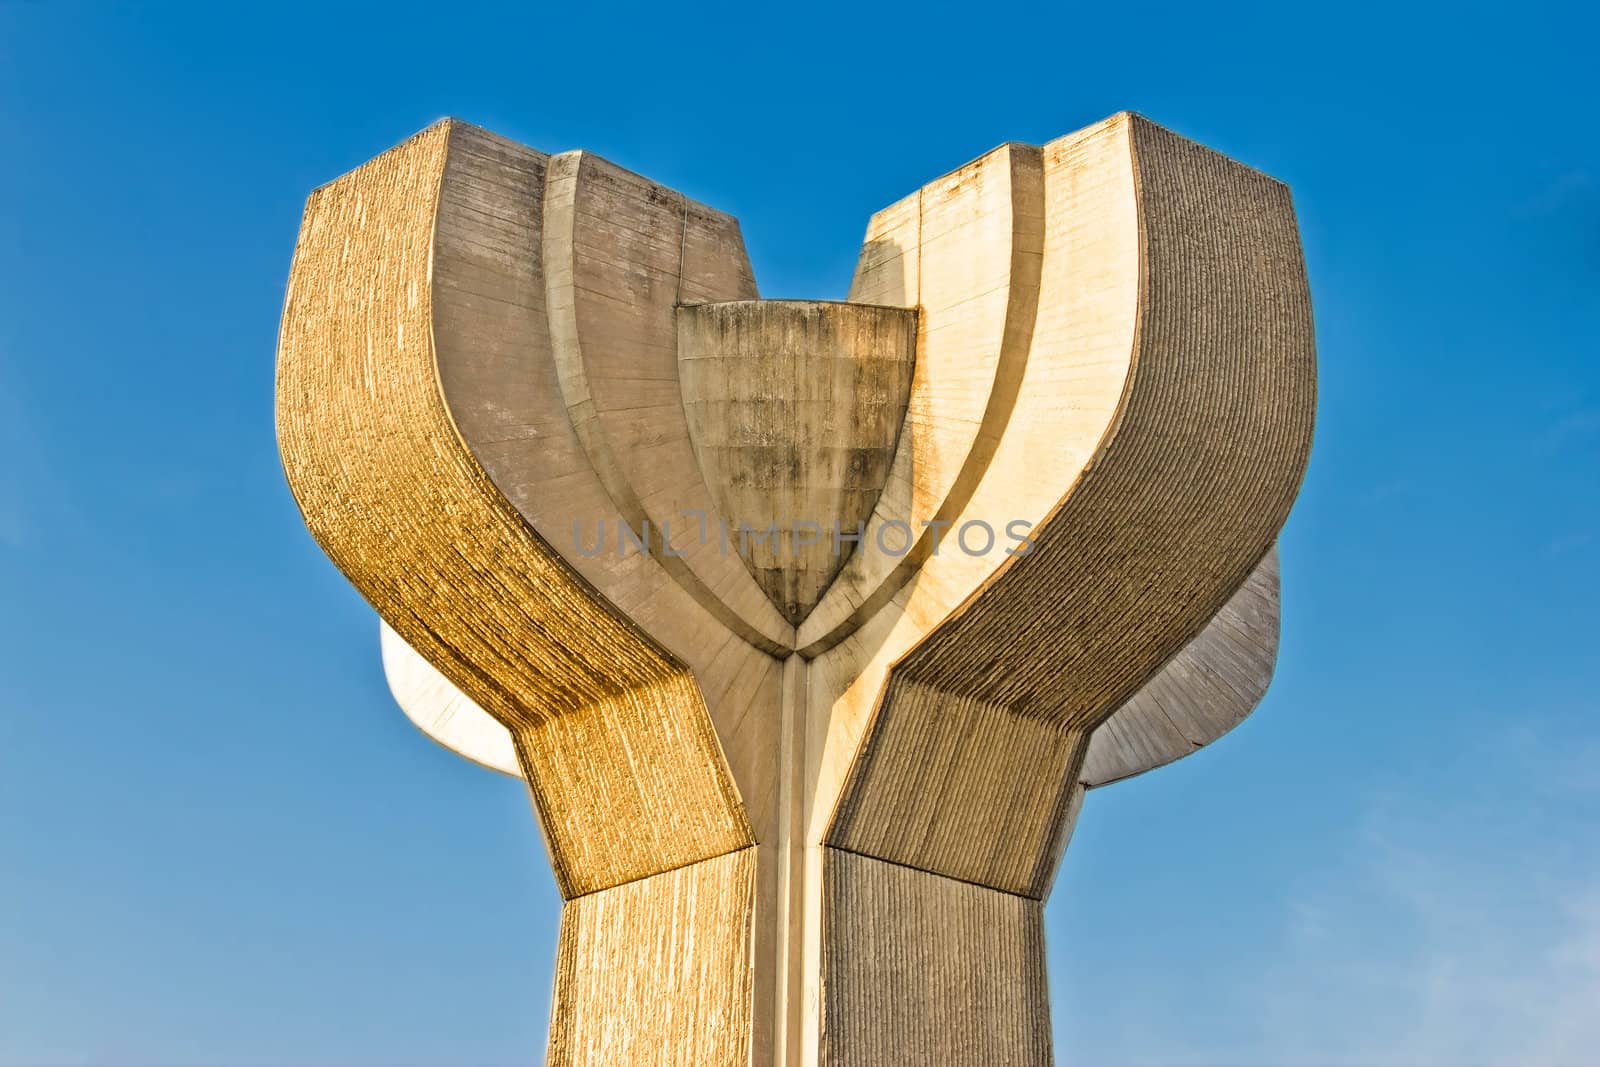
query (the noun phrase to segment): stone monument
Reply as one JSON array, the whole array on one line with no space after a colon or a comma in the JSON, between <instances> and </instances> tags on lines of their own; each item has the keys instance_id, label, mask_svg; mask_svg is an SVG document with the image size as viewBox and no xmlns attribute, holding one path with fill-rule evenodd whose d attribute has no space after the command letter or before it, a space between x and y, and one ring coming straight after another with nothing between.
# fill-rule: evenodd
<instances>
[{"instance_id":1,"label":"stone monument","mask_svg":"<svg viewBox=\"0 0 1600 1067\"><path fill-rule=\"evenodd\" d=\"M1312 440L1316 362L1308 290L1288 188L1131 113L1042 145L1004 144L872 217L847 302L760 301L736 220L581 150L548 155L454 120L437 124L310 195L293 261L278 351L277 423L286 475L313 536L382 618L383 661L398 703L425 733L468 758L526 781L563 897L548 1064L1001 1067L1052 1062L1041 912L1086 791L1153 769L1214 740L1254 710L1273 672L1278 630L1277 536L1297 492Z\"/></svg>"}]
</instances>

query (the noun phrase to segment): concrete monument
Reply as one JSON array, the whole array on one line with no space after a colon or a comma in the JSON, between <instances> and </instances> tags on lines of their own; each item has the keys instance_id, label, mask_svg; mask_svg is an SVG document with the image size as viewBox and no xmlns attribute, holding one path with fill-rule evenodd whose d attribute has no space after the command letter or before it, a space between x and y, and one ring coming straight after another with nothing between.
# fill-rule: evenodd
<instances>
[{"instance_id":1,"label":"concrete monument","mask_svg":"<svg viewBox=\"0 0 1600 1067\"><path fill-rule=\"evenodd\" d=\"M550 156L456 121L441 122L311 195L293 261L278 353L278 429L287 476L313 535L381 616L383 660L398 703L426 734L472 760L526 780L564 899L547 1062L553 1065L1034 1065L1052 1062L1041 911L1086 791L1162 765L1218 738L1256 707L1272 675L1278 634L1277 536L1296 494L1311 445L1316 370L1308 287L1287 187L1128 113L1041 146L1005 144L873 216L847 302L760 301L735 219L580 150Z\"/></svg>"}]
</instances>

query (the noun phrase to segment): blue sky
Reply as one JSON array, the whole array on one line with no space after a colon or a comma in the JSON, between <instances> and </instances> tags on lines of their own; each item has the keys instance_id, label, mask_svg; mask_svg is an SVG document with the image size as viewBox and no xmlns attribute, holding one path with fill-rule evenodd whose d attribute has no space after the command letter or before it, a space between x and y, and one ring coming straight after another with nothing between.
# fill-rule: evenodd
<instances>
[{"instance_id":1,"label":"blue sky","mask_svg":"<svg viewBox=\"0 0 1600 1067\"><path fill-rule=\"evenodd\" d=\"M1047 913L1059 1061L1070 1064L1437 1065L1591 1063L1600 1045L1600 352L1600 160L1594 14L1582 7L1144 6L726 8L182 6L0 0L0 730L0 1066L511 1065L540 1059L558 902L522 788L430 745L393 708L380 675L374 617L305 534L279 470L272 428L273 351L284 282L305 193L441 116L454 114L545 150L585 147L739 216L765 296L842 297L868 214L1004 140L1043 141L1129 108L1287 180L1296 191L1318 318L1322 393L1317 443L1304 492L1283 538L1286 623L1279 677L1255 718L1178 766L1091 794Z\"/></svg>"}]
</instances>

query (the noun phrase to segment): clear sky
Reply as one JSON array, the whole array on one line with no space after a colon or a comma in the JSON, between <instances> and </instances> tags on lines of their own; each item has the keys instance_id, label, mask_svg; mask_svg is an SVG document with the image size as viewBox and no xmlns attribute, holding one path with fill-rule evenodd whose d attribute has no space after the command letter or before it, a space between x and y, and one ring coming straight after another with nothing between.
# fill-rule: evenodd
<instances>
[{"instance_id":1,"label":"clear sky","mask_svg":"<svg viewBox=\"0 0 1600 1067\"><path fill-rule=\"evenodd\" d=\"M126 1067L531 1064L541 1058L558 901L522 788L431 745L393 707L380 675L375 617L309 540L281 477L271 423L274 344L290 253L307 191L448 114L548 151L585 147L740 217L764 296L842 297L868 214L1006 139L1041 142L1130 108L1290 182L1300 211L1318 324L1322 392L1317 442L1304 492L1284 535L1285 640L1277 681L1254 719L1180 765L1091 794L1047 912L1052 994L1062 1064L1591 1064L1600 1054L1600 352L1600 148L1594 14L1524 2L1492 16L1465 6L1209 5L874 6L562 7L199 5L0 0L0 1064Z\"/></svg>"}]
</instances>

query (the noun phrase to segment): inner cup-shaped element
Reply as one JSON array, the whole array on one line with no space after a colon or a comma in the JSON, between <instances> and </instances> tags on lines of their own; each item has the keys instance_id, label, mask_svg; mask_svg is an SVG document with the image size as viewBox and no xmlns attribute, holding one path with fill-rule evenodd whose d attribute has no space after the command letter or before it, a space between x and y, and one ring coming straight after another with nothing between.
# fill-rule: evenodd
<instances>
[{"instance_id":1,"label":"inner cup-shaped element","mask_svg":"<svg viewBox=\"0 0 1600 1067\"><path fill-rule=\"evenodd\" d=\"M770 600L797 626L817 604L857 542L887 480L907 407L915 359L916 310L845 302L755 300L680 306L676 313L680 386L693 448L713 502L727 531L726 550L738 551Z\"/></svg>"}]
</instances>

